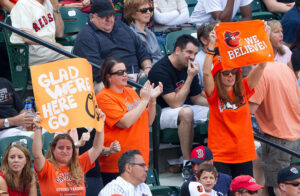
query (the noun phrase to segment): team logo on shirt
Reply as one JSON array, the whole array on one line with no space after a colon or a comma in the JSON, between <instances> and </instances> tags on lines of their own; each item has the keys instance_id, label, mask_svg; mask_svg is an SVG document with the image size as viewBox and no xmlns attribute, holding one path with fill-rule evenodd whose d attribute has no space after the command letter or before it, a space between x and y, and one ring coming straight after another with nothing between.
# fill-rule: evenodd
<instances>
[{"instance_id":1,"label":"team logo on shirt","mask_svg":"<svg viewBox=\"0 0 300 196\"><path fill-rule=\"evenodd\" d=\"M238 37L240 34L240 32L238 31L233 32L227 31L225 31L224 36L224 40L226 45L230 47L234 48L238 46L239 46L239 44L240 38Z\"/></svg>"},{"instance_id":2,"label":"team logo on shirt","mask_svg":"<svg viewBox=\"0 0 300 196\"><path fill-rule=\"evenodd\" d=\"M241 102L243 103L237 104L232 104L229 102L223 103L225 102L221 101L220 100L219 109L222 114L223 110L228 109L236 110L240 108L241 107L246 104L246 101Z\"/></svg>"},{"instance_id":3,"label":"team logo on shirt","mask_svg":"<svg viewBox=\"0 0 300 196\"><path fill-rule=\"evenodd\" d=\"M37 32L41 30L43 28L49 24L49 23L54 21L53 17L50 12L49 14L48 12L47 17L45 16L43 16L37 20L39 22L35 22L32 24L33 26L34 31Z\"/></svg>"},{"instance_id":4,"label":"team logo on shirt","mask_svg":"<svg viewBox=\"0 0 300 196\"><path fill-rule=\"evenodd\" d=\"M175 92L177 92L182 88L184 84L184 80L182 80L176 83L176 87Z\"/></svg>"}]
</instances>

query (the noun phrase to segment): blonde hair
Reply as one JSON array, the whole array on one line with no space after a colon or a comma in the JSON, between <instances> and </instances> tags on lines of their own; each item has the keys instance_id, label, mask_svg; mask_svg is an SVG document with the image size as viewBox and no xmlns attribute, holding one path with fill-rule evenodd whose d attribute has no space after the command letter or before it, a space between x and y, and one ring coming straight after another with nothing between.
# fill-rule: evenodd
<instances>
[{"instance_id":1,"label":"blonde hair","mask_svg":"<svg viewBox=\"0 0 300 196\"><path fill-rule=\"evenodd\" d=\"M141 5L149 3L147 4L151 5L150 4L149 0L126 0L124 4L124 18L126 18L128 24L130 24L135 21L133 17L133 16L138 10Z\"/></svg>"},{"instance_id":2,"label":"blonde hair","mask_svg":"<svg viewBox=\"0 0 300 196\"><path fill-rule=\"evenodd\" d=\"M270 26L271 30L271 34L276 28L280 27L281 29L282 27L281 23L277 20L269 20L271 21L267 21L267 24ZM278 50L279 55L281 56L285 54L286 53L283 47L283 44Z\"/></svg>"},{"instance_id":3,"label":"blonde hair","mask_svg":"<svg viewBox=\"0 0 300 196\"><path fill-rule=\"evenodd\" d=\"M78 161L78 159L74 143L72 138L67 134L58 134L53 140L47 153L46 158L52 163L53 163L56 169L58 168L58 166L57 162L53 153L57 144L59 140L64 139L65 139L69 140L72 144L72 156L68 166L70 168L70 172L77 185L79 185L82 180L83 182L84 178L84 174L82 169Z\"/></svg>"}]
</instances>

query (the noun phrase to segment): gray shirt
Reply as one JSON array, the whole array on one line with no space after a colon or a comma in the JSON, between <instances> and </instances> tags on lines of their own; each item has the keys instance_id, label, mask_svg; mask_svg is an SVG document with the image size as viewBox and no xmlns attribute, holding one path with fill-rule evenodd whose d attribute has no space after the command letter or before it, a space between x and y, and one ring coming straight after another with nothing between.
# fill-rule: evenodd
<instances>
[{"instance_id":1,"label":"gray shirt","mask_svg":"<svg viewBox=\"0 0 300 196\"><path fill-rule=\"evenodd\" d=\"M152 63L153 65L164 56L161 53L159 45L156 38L155 34L146 27L144 27L146 34L145 34L138 29L138 27L132 22L130 25L130 27L142 41L142 42L146 43L143 45L146 45L148 51L152 58Z\"/></svg>"}]
</instances>

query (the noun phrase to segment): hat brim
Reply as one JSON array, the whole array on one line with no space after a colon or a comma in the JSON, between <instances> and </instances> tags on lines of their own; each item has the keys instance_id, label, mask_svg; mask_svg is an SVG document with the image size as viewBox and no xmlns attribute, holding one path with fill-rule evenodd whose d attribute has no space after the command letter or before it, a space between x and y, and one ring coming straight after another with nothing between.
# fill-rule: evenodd
<instances>
[{"instance_id":1,"label":"hat brim","mask_svg":"<svg viewBox=\"0 0 300 196\"><path fill-rule=\"evenodd\" d=\"M199 164L203 163L205 160L200 159L196 158L192 158L194 159L191 159L187 162L190 163L188 162Z\"/></svg>"},{"instance_id":2,"label":"hat brim","mask_svg":"<svg viewBox=\"0 0 300 196\"><path fill-rule=\"evenodd\" d=\"M252 184L246 187L243 187L251 191L256 191L264 187L258 184Z\"/></svg>"},{"instance_id":3,"label":"hat brim","mask_svg":"<svg viewBox=\"0 0 300 196\"><path fill-rule=\"evenodd\" d=\"M102 11L97 13L99 17L104 17L111 14L115 14L116 12L113 10L105 10L107 11Z\"/></svg>"}]
</instances>

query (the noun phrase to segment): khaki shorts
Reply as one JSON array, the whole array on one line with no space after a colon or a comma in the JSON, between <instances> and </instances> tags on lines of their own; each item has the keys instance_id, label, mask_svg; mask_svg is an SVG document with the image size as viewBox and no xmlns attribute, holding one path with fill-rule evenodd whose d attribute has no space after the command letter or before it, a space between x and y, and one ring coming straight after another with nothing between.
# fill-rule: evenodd
<instances>
[{"instance_id":1,"label":"khaki shorts","mask_svg":"<svg viewBox=\"0 0 300 196\"><path fill-rule=\"evenodd\" d=\"M281 169L289 166L292 158L293 157L289 154L276 148L262 142L261 144L262 150L262 157L263 167L265 179L265 185L271 187L278 187L277 180L277 175L279 171ZM299 141L290 141L278 138L265 134L265 138L275 143L283 146L292 150L298 151L299 149Z\"/></svg>"}]
</instances>

